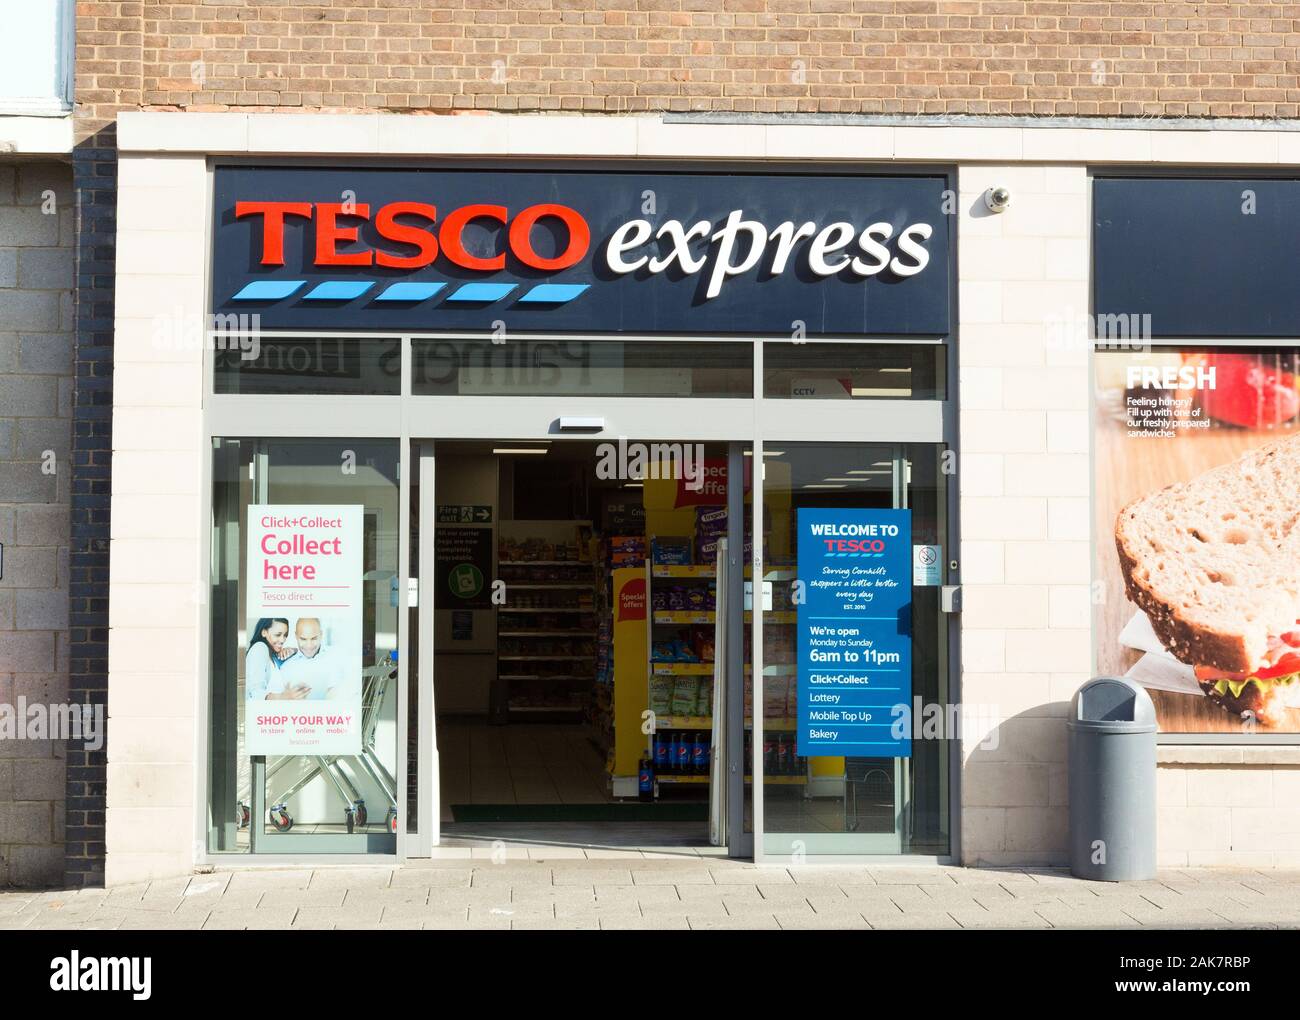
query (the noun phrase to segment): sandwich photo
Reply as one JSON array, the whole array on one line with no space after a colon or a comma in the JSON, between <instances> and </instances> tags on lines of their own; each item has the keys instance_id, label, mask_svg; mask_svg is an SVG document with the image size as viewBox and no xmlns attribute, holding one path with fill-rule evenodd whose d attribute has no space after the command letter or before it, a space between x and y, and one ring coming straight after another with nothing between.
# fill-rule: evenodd
<instances>
[{"instance_id":1,"label":"sandwich photo","mask_svg":"<svg viewBox=\"0 0 1300 1020\"><path fill-rule=\"evenodd\" d=\"M1226 711L1268 727L1287 725L1287 709L1300 708L1300 503L1295 480L1300 474L1300 434L1252 449L1229 463L1132 501L1122 508L1115 523L1115 541L1127 597L1144 612L1165 651L1192 669L1203 694Z\"/></svg>"}]
</instances>

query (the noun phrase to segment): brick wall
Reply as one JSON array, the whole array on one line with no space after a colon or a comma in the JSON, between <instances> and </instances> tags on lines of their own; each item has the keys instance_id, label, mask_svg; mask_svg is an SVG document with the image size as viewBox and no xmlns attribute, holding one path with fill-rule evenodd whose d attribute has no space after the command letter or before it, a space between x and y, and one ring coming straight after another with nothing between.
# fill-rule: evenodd
<instances>
[{"instance_id":1,"label":"brick wall","mask_svg":"<svg viewBox=\"0 0 1300 1020\"><path fill-rule=\"evenodd\" d=\"M145 3L78 2L78 102L105 111L126 103L186 109L311 108L448 112L455 110L711 111L1294 117L1300 108L1297 56L1300 22L1293 4L1146 2L777 0L606 0L598 5L549 0L319 0L304 3L264 0Z\"/></svg>"},{"instance_id":2,"label":"brick wall","mask_svg":"<svg viewBox=\"0 0 1300 1020\"><path fill-rule=\"evenodd\" d=\"M110 481L117 178L116 113L140 108L144 6L139 0L96 0L77 3L73 171L78 213L76 231L76 281L72 457L74 470L70 512L71 520L69 582L70 698L80 703L107 706L108 594L110 519ZM107 747L92 751L71 743L68 749L65 883L71 887L102 884L104 874Z\"/></svg>"},{"instance_id":3,"label":"brick wall","mask_svg":"<svg viewBox=\"0 0 1300 1020\"><path fill-rule=\"evenodd\" d=\"M3 571L0 575L0 704L15 713L21 702L44 705L68 700L68 571L72 336L73 206L70 168L60 164L24 163L0 165L0 542L3 546ZM0 885L51 885L63 874L65 775L64 745L61 741L0 739Z\"/></svg>"}]
</instances>

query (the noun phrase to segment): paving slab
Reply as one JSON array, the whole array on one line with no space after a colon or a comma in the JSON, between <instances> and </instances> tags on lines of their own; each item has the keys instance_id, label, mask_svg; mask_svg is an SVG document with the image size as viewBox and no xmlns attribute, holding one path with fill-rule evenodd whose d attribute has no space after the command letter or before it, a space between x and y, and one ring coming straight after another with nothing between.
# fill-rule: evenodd
<instances>
[{"instance_id":1,"label":"paving slab","mask_svg":"<svg viewBox=\"0 0 1300 1020\"><path fill-rule=\"evenodd\" d=\"M606 917L601 919L600 926L602 930L685 930L691 928L685 915L677 917L662 916L653 918L647 917L634 918L614 917Z\"/></svg>"},{"instance_id":2,"label":"paving slab","mask_svg":"<svg viewBox=\"0 0 1300 1020\"><path fill-rule=\"evenodd\" d=\"M774 915L748 915L741 917L727 916L719 917L710 915L700 916L692 914L686 917L691 930L779 930L781 926Z\"/></svg>"},{"instance_id":3,"label":"paving slab","mask_svg":"<svg viewBox=\"0 0 1300 1020\"><path fill-rule=\"evenodd\" d=\"M638 869L632 871L633 883L638 886L661 885L683 886L688 885L706 885L711 887L715 885L713 877L707 869L697 867L692 869L672 870L652 870Z\"/></svg>"},{"instance_id":4,"label":"paving slab","mask_svg":"<svg viewBox=\"0 0 1300 1020\"><path fill-rule=\"evenodd\" d=\"M962 927L949 912L926 912L886 914L864 911L863 916L873 929L886 930L956 930Z\"/></svg>"},{"instance_id":5,"label":"paving slab","mask_svg":"<svg viewBox=\"0 0 1300 1020\"><path fill-rule=\"evenodd\" d=\"M562 886L594 888L596 886L633 886L632 872L626 868L610 868L597 866L589 861L584 868L578 869L574 868L556 869L553 873L553 884L558 887Z\"/></svg>"},{"instance_id":6,"label":"paving slab","mask_svg":"<svg viewBox=\"0 0 1300 1020\"><path fill-rule=\"evenodd\" d=\"M714 900L695 899L689 902L679 900L673 901L646 902L640 904L643 917L689 915L701 917L728 917L726 905L720 897Z\"/></svg>"}]
</instances>

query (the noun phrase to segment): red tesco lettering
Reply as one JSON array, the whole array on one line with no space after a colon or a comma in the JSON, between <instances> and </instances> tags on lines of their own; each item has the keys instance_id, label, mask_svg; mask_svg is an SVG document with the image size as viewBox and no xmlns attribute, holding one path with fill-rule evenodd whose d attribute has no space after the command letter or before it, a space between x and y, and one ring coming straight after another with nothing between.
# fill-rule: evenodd
<instances>
[{"instance_id":1,"label":"red tesco lettering","mask_svg":"<svg viewBox=\"0 0 1300 1020\"><path fill-rule=\"evenodd\" d=\"M506 252L487 257L471 254L464 245L464 228L476 220L492 221L507 227L507 250L522 264L543 271L560 271L578 263L591 247L590 227L575 209L554 203L534 204L512 215L504 205L473 204L453 209L440 218L436 205L407 201L392 202L379 207L372 220L369 204L260 201L236 201L234 218L260 217L262 222L261 266L284 266L284 230L288 218L306 219L315 225L314 266L378 266L415 270L432 264L439 254L458 267L488 273L506 268ZM532 243L533 227L546 218L558 220L568 232L565 250L550 258L538 254ZM360 227L371 221L378 236L408 250L358 247ZM350 247L340 252L340 243Z\"/></svg>"},{"instance_id":2,"label":"red tesco lettering","mask_svg":"<svg viewBox=\"0 0 1300 1020\"><path fill-rule=\"evenodd\" d=\"M885 543L879 539L824 539L827 552L867 552L874 553L885 552Z\"/></svg>"}]
</instances>

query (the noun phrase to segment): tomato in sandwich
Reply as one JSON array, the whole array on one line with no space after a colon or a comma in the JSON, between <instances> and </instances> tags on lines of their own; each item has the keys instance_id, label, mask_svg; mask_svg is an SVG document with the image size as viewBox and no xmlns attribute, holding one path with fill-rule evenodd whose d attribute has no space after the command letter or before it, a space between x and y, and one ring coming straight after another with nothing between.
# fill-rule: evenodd
<instances>
[{"instance_id":1,"label":"tomato in sandwich","mask_svg":"<svg viewBox=\"0 0 1300 1020\"><path fill-rule=\"evenodd\" d=\"M1300 631L1291 631L1270 643L1277 660L1256 670L1243 673L1233 673L1206 666L1194 667L1196 679L1208 696L1234 711L1253 713L1257 720L1267 726L1280 725L1286 709L1300 706Z\"/></svg>"},{"instance_id":2,"label":"tomato in sandwich","mask_svg":"<svg viewBox=\"0 0 1300 1020\"><path fill-rule=\"evenodd\" d=\"M1253 671L1242 673L1235 673L1214 669L1213 667L1199 666L1195 667L1196 679L1207 681L1225 679L1244 681L1252 678L1263 680L1273 679L1295 673L1300 672L1300 654L1292 653L1280 659L1276 664Z\"/></svg>"}]
</instances>

